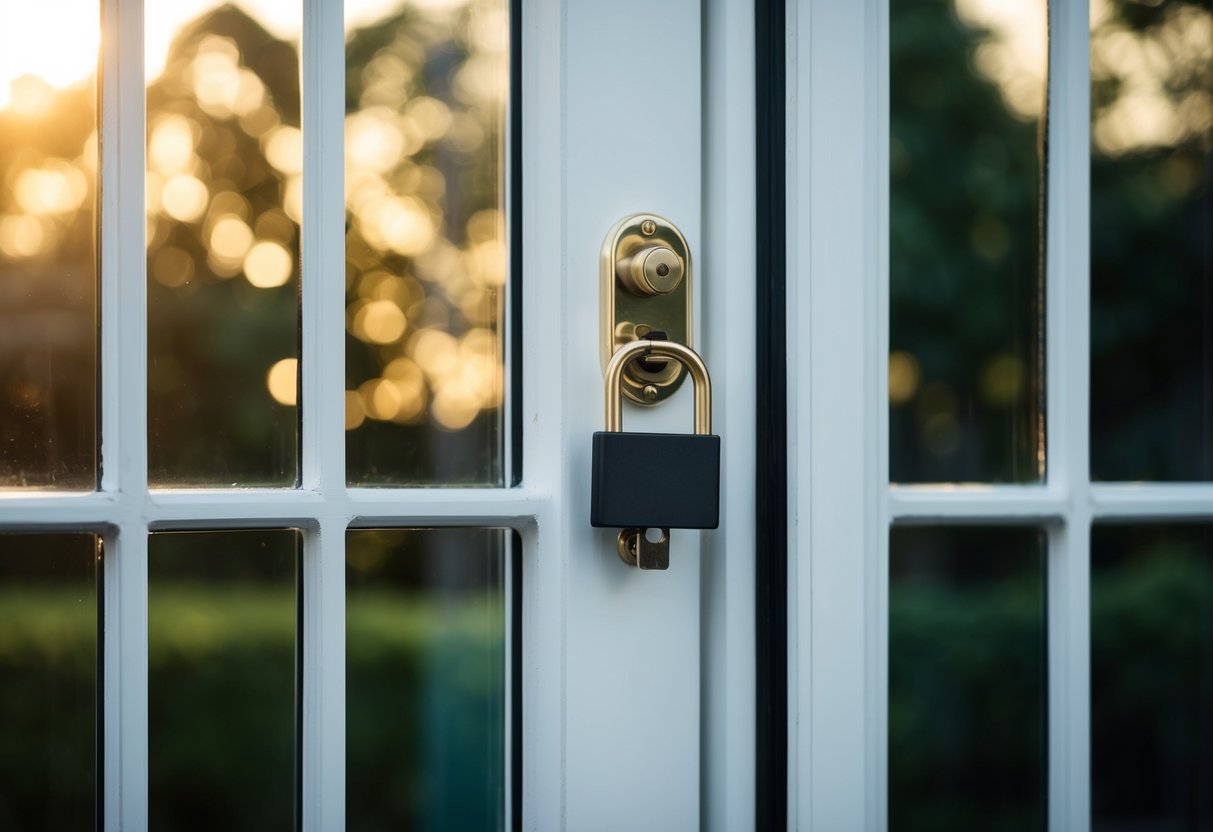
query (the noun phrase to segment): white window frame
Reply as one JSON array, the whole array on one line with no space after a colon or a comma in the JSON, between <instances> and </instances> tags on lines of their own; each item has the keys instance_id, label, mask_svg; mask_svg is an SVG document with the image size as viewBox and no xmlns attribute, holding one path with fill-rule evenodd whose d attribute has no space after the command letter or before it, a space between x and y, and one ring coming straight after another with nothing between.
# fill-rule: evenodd
<instances>
[{"instance_id":1,"label":"white window frame","mask_svg":"<svg viewBox=\"0 0 1213 832\"><path fill-rule=\"evenodd\" d=\"M302 829L318 831L345 828L345 536L348 528L482 526L513 528L523 540L523 570L531 599L551 594L562 570L557 534L537 535L541 518L550 523L561 508L552 490L529 487L528 481L552 482L557 457L536 440L530 418L521 427L528 452L522 486L511 488L350 488L346 487L344 405L344 281L330 276L344 274L343 158L345 47L342 3L303 0L302 81L305 192L301 244L301 451L299 488L149 489L147 474L147 317L144 180L146 134L142 0L102 0L100 214L100 483L97 491L85 494L25 491L0 494L0 531L48 530L94 532L103 535L102 714L103 825L107 829L145 829L148 824L147 552L149 531L298 527L303 534L303 642L302 719ZM528 632L525 675L531 688L525 706L530 713L560 710L559 685L549 682L561 671L558 606L532 602L521 611ZM527 823L545 827L547 807L558 807L560 733L535 718L524 744ZM554 356L536 336L523 333L523 358L535 372L553 371ZM558 413L559 399L545 386L523 396L527 412ZM526 314L554 315L560 296L535 292L527 294ZM506 818L511 817L511 731L506 722ZM541 68L560 56L553 40L529 59ZM541 106L527 133L558 113ZM536 251L526 266L549 279L553 270L535 267ZM531 152L527 162L541 167L542 158ZM511 713L509 683L504 707Z\"/></svg>"},{"instance_id":2,"label":"white window frame","mask_svg":"<svg viewBox=\"0 0 1213 832\"><path fill-rule=\"evenodd\" d=\"M789 414L791 458L789 613L789 827L801 829L885 829L887 825L888 594L889 529L896 525L1018 524L1047 531L1048 819L1051 830L1090 829L1090 530L1093 523L1112 521L1180 522L1213 517L1213 483L1092 483L1089 474L1090 287L1089 270L1089 26L1086 0L1054 0L1050 5L1050 66L1046 292L1047 481L1037 485L891 485L888 476L887 352L889 319L888 168L889 101L888 0L849 4L820 0L788 2L789 60Z\"/></svg>"}]
</instances>

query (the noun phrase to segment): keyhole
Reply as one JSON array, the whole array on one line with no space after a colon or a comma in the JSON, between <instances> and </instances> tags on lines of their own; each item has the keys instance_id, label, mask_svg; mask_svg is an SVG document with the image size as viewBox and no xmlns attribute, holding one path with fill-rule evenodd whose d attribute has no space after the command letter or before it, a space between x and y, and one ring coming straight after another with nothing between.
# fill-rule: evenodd
<instances>
[{"instance_id":1,"label":"keyhole","mask_svg":"<svg viewBox=\"0 0 1213 832\"><path fill-rule=\"evenodd\" d=\"M664 277L668 276L670 269L668 265L664 263L662 263L657 266L656 271L657 275Z\"/></svg>"}]
</instances>

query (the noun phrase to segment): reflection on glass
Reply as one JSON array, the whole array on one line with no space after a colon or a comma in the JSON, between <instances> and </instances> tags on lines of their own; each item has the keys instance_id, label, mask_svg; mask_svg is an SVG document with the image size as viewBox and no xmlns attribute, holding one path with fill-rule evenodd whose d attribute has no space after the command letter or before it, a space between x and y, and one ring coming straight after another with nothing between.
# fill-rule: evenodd
<instances>
[{"instance_id":1,"label":"reflection on glass","mask_svg":"<svg viewBox=\"0 0 1213 832\"><path fill-rule=\"evenodd\" d=\"M508 20L506 0L470 0L389 7L370 0L346 3L346 330L346 420L349 481L359 484L501 484L503 480L503 316L507 265L503 205L504 106L508 87Z\"/></svg>"},{"instance_id":2,"label":"reflection on glass","mask_svg":"<svg viewBox=\"0 0 1213 832\"><path fill-rule=\"evenodd\" d=\"M505 572L510 533L500 529L355 530L347 534L347 828L354 832L394 829L505 829Z\"/></svg>"},{"instance_id":3,"label":"reflection on glass","mask_svg":"<svg viewBox=\"0 0 1213 832\"><path fill-rule=\"evenodd\" d=\"M217 0L190 1L149 3L149 27L161 40L149 40L147 177L149 356L148 372L149 474L153 483L179 485L287 485L297 479L297 308L302 182L298 48L301 2L223 4ZM161 55L155 43L172 45Z\"/></svg>"},{"instance_id":4,"label":"reflection on glass","mask_svg":"<svg viewBox=\"0 0 1213 832\"><path fill-rule=\"evenodd\" d=\"M1213 5L1207 0L1104 0L1092 3L1091 320L1091 474L1105 480L1213 480Z\"/></svg>"},{"instance_id":5,"label":"reflection on glass","mask_svg":"<svg viewBox=\"0 0 1213 832\"><path fill-rule=\"evenodd\" d=\"M1213 524L1157 526L1098 525L1092 532L1091 607L1091 694L1092 828L1096 830L1205 830L1213 828Z\"/></svg>"},{"instance_id":6,"label":"reflection on glass","mask_svg":"<svg viewBox=\"0 0 1213 832\"><path fill-rule=\"evenodd\" d=\"M97 300L97 148L96 71L99 31L98 0L64 0L56 3L0 3L0 488L55 488L91 490L97 481Z\"/></svg>"},{"instance_id":7,"label":"reflection on glass","mask_svg":"<svg viewBox=\"0 0 1213 832\"><path fill-rule=\"evenodd\" d=\"M0 534L0 828L12 831L52 829L94 829L97 817L99 701L99 601L100 541L91 534Z\"/></svg>"},{"instance_id":8,"label":"reflection on glass","mask_svg":"<svg viewBox=\"0 0 1213 832\"><path fill-rule=\"evenodd\" d=\"M890 476L896 482L978 481L1021 482L1041 480L1045 471L1043 417L1042 183L1041 134L1047 64L1046 0L995 3L973 0L891 0L890 23L890 228L891 354L889 358Z\"/></svg>"},{"instance_id":9,"label":"reflection on glass","mask_svg":"<svg viewBox=\"0 0 1213 832\"><path fill-rule=\"evenodd\" d=\"M894 830L984 829L989 830L1045 829L1047 792L1045 560L1046 544L1042 531L1022 528L894 528L890 540L889 655L889 829Z\"/></svg>"},{"instance_id":10,"label":"reflection on glass","mask_svg":"<svg viewBox=\"0 0 1213 832\"><path fill-rule=\"evenodd\" d=\"M297 587L302 542L295 530L152 533L149 542L148 566L149 814L152 829L261 831L294 828L296 800L298 654L297 623L301 601Z\"/></svg>"}]
</instances>

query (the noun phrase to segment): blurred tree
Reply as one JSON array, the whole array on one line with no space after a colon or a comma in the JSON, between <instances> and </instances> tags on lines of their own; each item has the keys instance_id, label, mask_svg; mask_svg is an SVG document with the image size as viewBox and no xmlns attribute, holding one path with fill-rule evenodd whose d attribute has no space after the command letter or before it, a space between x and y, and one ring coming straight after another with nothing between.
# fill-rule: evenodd
<instances>
[{"instance_id":1,"label":"blurred tree","mask_svg":"<svg viewBox=\"0 0 1213 832\"><path fill-rule=\"evenodd\" d=\"M297 409L275 402L267 388L267 372L280 359L298 357L298 219L287 199L294 168L288 152L286 162L270 156L271 142L297 140L300 114L299 73L296 47L277 39L240 8L224 5L188 25L173 40L162 76L148 87L149 171L148 307L149 313L149 477L164 484L293 485L297 475ZM264 240L285 250L290 274L278 285L254 286L246 264L253 247Z\"/></svg>"},{"instance_id":2,"label":"blurred tree","mask_svg":"<svg viewBox=\"0 0 1213 832\"><path fill-rule=\"evenodd\" d=\"M1040 478L1042 330L1039 117L1009 108L997 83L978 70L978 50L1001 43L1000 35L959 18L951 0L893 0L890 24L891 132L890 141L891 443L890 475L893 481L1032 481Z\"/></svg>"},{"instance_id":3,"label":"blurred tree","mask_svg":"<svg viewBox=\"0 0 1213 832\"><path fill-rule=\"evenodd\" d=\"M482 0L434 14L410 6L348 33L346 53L347 207L347 467L351 481L368 484L494 484L502 482L504 429L500 407L504 385L502 330L507 266L504 227L503 130L508 73L507 9L499 0Z\"/></svg>"},{"instance_id":4,"label":"blurred tree","mask_svg":"<svg viewBox=\"0 0 1213 832\"><path fill-rule=\"evenodd\" d=\"M97 479L97 320L96 179L97 163L95 81L59 91L29 74L13 83L16 94L7 108L0 108L0 487L94 489Z\"/></svg>"},{"instance_id":5,"label":"blurred tree","mask_svg":"<svg viewBox=\"0 0 1213 832\"><path fill-rule=\"evenodd\" d=\"M1091 287L1092 291L1091 475L1102 480L1213 480L1213 152L1213 6L1208 0L1108 1L1092 35Z\"/></svg>"}]
</instances>

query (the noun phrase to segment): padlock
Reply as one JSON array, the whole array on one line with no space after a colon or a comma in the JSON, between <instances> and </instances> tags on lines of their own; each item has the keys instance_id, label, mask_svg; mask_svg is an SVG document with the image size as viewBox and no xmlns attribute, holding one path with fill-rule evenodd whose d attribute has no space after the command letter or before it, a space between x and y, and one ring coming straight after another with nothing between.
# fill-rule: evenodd
<instances>
[{"instance_id":1,"label":"padlock","mask_svg":"<svg viewBox=\"0 0 1213 832\"><path fill-rule=\"evenodd\" d=\"M638 340L622 346L613 356L606 371L605 431L594 432L592 453L591 526L598 527L715 529L719 524L720 437L711 434L711 396L710 379L702 359L691 348L676 342L660 340ZM622 373L628 362L651 355L676 359L687 367L695 388L695 434L622 433Z\"/></svg>"}]
</instances>

